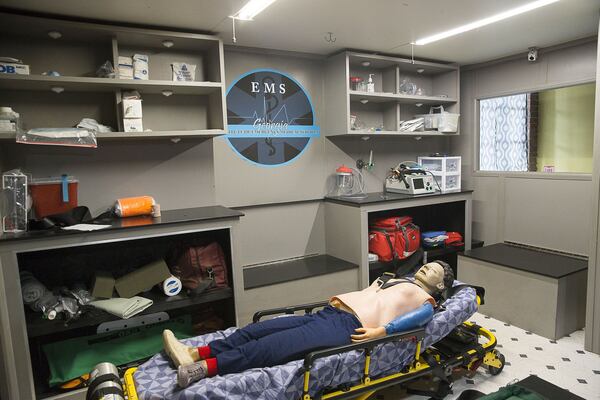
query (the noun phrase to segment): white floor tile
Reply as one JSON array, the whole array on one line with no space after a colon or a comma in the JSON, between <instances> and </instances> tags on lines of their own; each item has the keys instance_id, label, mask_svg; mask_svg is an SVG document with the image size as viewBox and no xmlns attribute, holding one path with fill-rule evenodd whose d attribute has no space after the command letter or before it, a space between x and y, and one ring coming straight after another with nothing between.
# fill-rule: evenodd
<instances>
[{"instance_id":1,"label":"white floor tile","mask_svg":"<svg viewBox=\"0 0 600 400\"><path fill-rule=\"evenodd\" d=\"M462 391L468 389L474 389L486 393L491 393L508 384L525 378L532 374L563 388L587 400L600 400L600 355L584 351L584 334L583 330L575 332L556 341L552 341L548 339L495 319L477 313L470 319L476 323L488 329L493 329L498 341L498 349L505 357L507 363L503 371L498 376L491 376L482 367L470 381L464 378L454 384L454 393L446 398L450 400L455 400ZM424 400L422 396L403 396L391 389L378 393L377 398L388 400Z\"/></svg>"}]
</instances>

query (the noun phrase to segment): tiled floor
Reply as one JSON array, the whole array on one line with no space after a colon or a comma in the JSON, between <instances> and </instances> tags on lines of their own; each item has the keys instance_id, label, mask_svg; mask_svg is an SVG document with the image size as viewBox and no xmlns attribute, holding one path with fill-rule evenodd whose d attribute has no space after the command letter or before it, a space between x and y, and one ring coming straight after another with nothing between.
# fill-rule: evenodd
<instances>
[{"instance_id":1,"label":"tiled floor","mask_svg":"<svg viewBox=\"0 0 600 400\"><path fill-rule=\"evenodd\" d=\"M498 342L498 350L505 355L506 362L504 370L498 376L492 376L481 367L472 379L464 378L454 383L454 394L447 397L448 400L454 400L464 389L475 389L485 393L490 393L496 391L512 381L521 380L532 374L570 391L587 400L600 400L600 356L583 350L584 331L579 331L555 341L547 339L481 314L475 314L471 320L480 325L495 332ZM424 400L419 396L402 396L397 394L393 388L378 395L377 398L388 400Z\"/></svg>"}]
</instances>

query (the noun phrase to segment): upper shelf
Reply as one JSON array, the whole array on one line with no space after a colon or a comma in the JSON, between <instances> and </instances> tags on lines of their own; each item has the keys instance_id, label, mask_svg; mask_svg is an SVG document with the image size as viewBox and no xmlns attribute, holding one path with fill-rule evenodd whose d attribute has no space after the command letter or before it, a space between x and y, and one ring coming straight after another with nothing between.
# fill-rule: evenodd
<instances>
[{"instance_id":1,"label":"upper shelf","mask_svg":"<svg viewBox=\"0 0 600 400\"><path fill-rule=\"evenodd\" d=\"M218 82L194 82L120 79L89 77L81 77L61 76L57 77L40 75L16 75L0 74L0 89L5 90L24 90L41 91L50 90L54 87L62 87L65 91L88 92L115 92L121 90L137 90L143 94L159 94L166 90L171 91L175 94L198 95L203 95L218 92L224 86Z\"/></svg>"},{"instance_id":2,"label":"upper shelf","mask_svg":"<svg viewBox=\"0 0 600 400\"><path fill-rule=\"evenodd\" d=\"M350 67L365 67L363 63L369 63L368 68L383 69L397 67L404 72L415 72L426 76L439 74L458 70L458 66L455 64L436 63L427 61L413 60L406 58L363 53L351 52L347 52Z\"/></svg>"},{"instance_id":3,"label":"upper shelf","mask_svg":"<svg viewBox=\"0 0 600 400\"><path fill-rule=\"evenodd\" d=\"M180 139L193 138L203 140L210 139L215 137L222 136L225 132L220 129L208 129L204 130L155 131L135 132L115 132L97 133L97 139L99 142L108 141L113 141L137 139ZM16 137L15 132L4 132L0 131L0 140L10 140L15 141Z\"/></svg>"},{"instance_id":4,"label":"upper shelf","mask_svg":"<svg viewBox=\"0 0 600 400\"><path fill-rule=\"evenodd\" d=\"M358 101L366 99L372 102L382 103L385 102L396 102L402 104L411 104L420 103L430 105L448 104L457 102L457 98L452 98L436 96L409 95L389 93L371 93L351 90L349 92L351 101Z\"/></svg>"}]
</instances>

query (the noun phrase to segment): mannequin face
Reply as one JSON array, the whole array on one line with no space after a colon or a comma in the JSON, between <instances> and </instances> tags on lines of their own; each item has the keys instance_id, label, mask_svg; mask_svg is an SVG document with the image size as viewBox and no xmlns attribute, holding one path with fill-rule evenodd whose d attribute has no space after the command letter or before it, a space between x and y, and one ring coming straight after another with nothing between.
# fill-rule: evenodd
<instances>
[{"instance_id":1,"label":"mannequin face","mask_svg":"<svg viewBox=\"0 0 600 400\"><path fill-rule=\"evenodd\" d=\"M444 290L444 268L440 264L436 263L429 263L424 265L416 272L415 277L417 283L426 291L431 295L440 290Z\"/></svg>"}]
</instances>

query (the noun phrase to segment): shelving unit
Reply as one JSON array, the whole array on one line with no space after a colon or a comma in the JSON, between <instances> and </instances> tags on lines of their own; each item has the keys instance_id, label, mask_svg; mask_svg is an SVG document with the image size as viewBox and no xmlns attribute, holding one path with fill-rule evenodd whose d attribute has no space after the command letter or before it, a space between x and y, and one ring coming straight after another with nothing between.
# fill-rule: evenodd
<instances>
[{"instance_id":1,"label":"shelving unit","mask_svg":"<svg viewBox=\"0 0 600 400\"><path fill-rule=\"evenodd\" d=\"M196 296L181 294L170 298L155 287L138 295L153 301L153 305L134 317L145 317L145 322L136 322L147 326L189 316L193 325L209 312L223 321L223 327L236 325L238 321L238 300L243 290L242 272L238 265L234 242L241 212L217 206L165 211L159 219L135 219L129 221L107 218L102 221L110 227L92 232L60 231L43 231L0 235L0 259L2 263L0 271L0 300L9 312L0 315L0 333L6 340L0 343L2 364L11 366L15 374L9 377L8 387L9 398L62 400L79 398L77 391L64 391L48 385L49 371L44 346L65 340L96 336L99 329L104 333L106 326L100 325L109 322L126 330L130 320L122 320L101 310L90 307L77 319L65 324L64 320L47 320L23 304L19 275L21 271L29 271L48 288L72 287L78 282L89 288L97 271L106 271L118 278L154 260L173 260L180 251L192 246L203 246L212 242L218 242L223 250L229 286L210 289Z\"/></svg>"},{"instance_id":2,"label":"shelving unit","mask_svg":"<svg viewBox=\"0 0 600 400\"><path fill-rule=\"evenodd\" d=\"M446 134L435 131L425 131L405 132L398 129L401 121L414 119L416 114L425 114L429 112L429 107L442 105L446 111L459 114L459 66L452 64L435 63L402 58L368 54L346 51L329 58L326 66L325 99L328 109L326 116L324 133L328 136L352 135L367 136L395 136L416 137L439 136L457 136L459 132ZM372 73L376 92L372 93L350 89L350 77L361 77L365 82ZM400 92L400 85L405 78L424 91L424 95L408 95ZM351 124L351 116L355 116L364 125L366 129L353 130Z\"/></svg>"},{"instance_id":3,"label":"shelving unit","mask_svg":"<svg viewBox=\"0 0 600 400\"><path fill-rule=\"evenodd\" d=\"M82 118L95 118L99 123L113 127L115 132L97 135L100 140L152 139L169 138L198 138L203 140L223 134L227 129L222 41L215 36L105 25L0 13L0 44L4 51L3 55L20 59L29 66L31 75L14 75L0 74L0 104L11 107L21 115L23 129L75 126ZM143 127L150 131L124 133L120 109L121 94L122 90L136 90L141 94L143 103ZM119 79L118 74L118 56L131 56L136 53L149 55L149 80ZM172 81L172 62L188 62L196 65L195 82ZM116 78L96 78L95 71L106 61L110 61L115 68ZM14 139L14 132L0 133L0 139ZM61 32L62 37L52 40L47 33L51 31ZM60 72L58 77L41 75L50 70ZM57 87L64 89L60 94L51 90ZM171 48L164 45L165 40L172 43ZM26 33L18 27L28 26Z\"/></svg>"}]
</instances>

